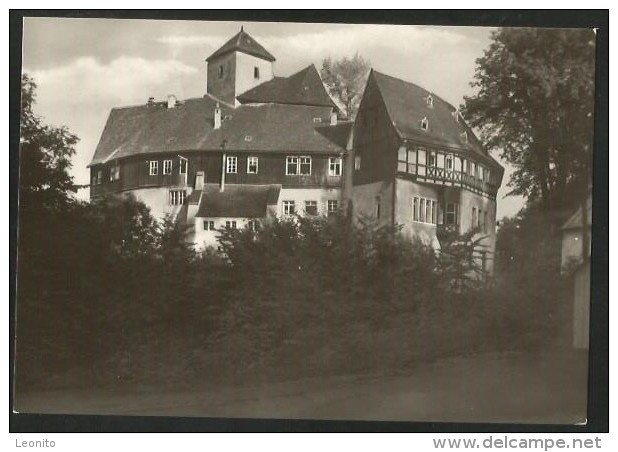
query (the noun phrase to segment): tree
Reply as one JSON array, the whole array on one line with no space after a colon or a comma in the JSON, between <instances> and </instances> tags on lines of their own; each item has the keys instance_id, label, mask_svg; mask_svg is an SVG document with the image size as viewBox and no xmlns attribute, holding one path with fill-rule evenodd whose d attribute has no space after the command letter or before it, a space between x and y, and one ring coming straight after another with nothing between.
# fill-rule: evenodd
<instances>
[{"instance_id":1,"label":"tree","mask_svg":"<svg viewBox=\"0 0 618 452\"><path fill-rule=\"evenodd\" d=\"M24 214L34 210L37 215L41 213L40 209L56 209L67 202L76 189L73 179L68 172L71 167L71 158L74 154L78 138L63 127L58 128L43 124L41 118L34 114L33 107L36 97L36 83L25 73L22 77L21 92L20 169L20 213Z\"/></svg>"},{"instance_id":2,"label":"tree","mask_svg":"<svg viewBox=\"0 0 618 452\"><path fill-rule=\"evenodd\" d=\"M370 68L370 62L366 60L357 53L352 58L344 57L338 60L334 61L329 57L323 60L320 74L331 95L335 97L338 102L343 105L345 115L349 118L354 118L368 75Z\"/></svg>"},{"instance_id":3,"label":"tree","mask_svg":"<svg viewBox=\"0 0 618 452\"><path fill-rule=\"evenodd\" d=\"M501 29L493 33L491 45L477 62L476 72L472 86L478 89L478 93L464 99L463 113L473 126L480 129L483 140L489 149L500 151L503 158L516 168L508 185L513 188L510 194L524 195L530 202L540 199L546 210L554 203L558 207L573 207L568 204L573 197L567 195L575 188L587 188L590 178L593 134L595 37L592 30L540 29L520 29Z\"/></svg>"}]
</instances>

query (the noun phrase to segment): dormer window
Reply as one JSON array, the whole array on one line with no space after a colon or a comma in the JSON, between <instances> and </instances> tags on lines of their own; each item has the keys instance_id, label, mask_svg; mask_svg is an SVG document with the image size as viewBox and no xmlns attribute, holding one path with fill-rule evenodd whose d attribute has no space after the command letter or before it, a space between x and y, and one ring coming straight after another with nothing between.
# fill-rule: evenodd
<instances>
[{"instance_id":1,"label":"dormer window","mask_svg":"<svg viewBox=\"0 0 618 452\"><path fill-rule=\"evenodd\" d=\"M458 109L454 111L453 110L452 114L456 122L460 122L459 121L460 114Z\"/></svg>"},{"instance_id":2,"label":"dormer window","mask_svg":"<svg viewBox=\"0 0 618 452\"><path fill-rule=\"evenodd\" d=\"M254 138L250 135L246 135L244 138L245 141L247 142L251 142L253 139Z\"/></svg>"},{"instance_id":3,"label":"dormer window","mask_svg":"<svg viewBox=\"0 0 618 452\"><path fill-rule=\"evenodd\" d=\"M426 99L427 106L431 108L433 107L433 99L431 95L428 95Z\"/></svg>"},{"instance_id":4,"label":"dormer window","mask_svg":"<svg viewBox=\"0 0 618 452\"><path fill-rule=\"evenodd\" d=\"M425 116L421 121L421 129L424 130L428 130L428 120Z\"/></svg>"},{"instance_id":5,"label":"dormer window","mask_svg":"<svg viewBox=\"0 0 618 452\"><path fill-rule=\"evenodd\" d=\"M461 138L462 141L466 143L468 142L468 136L467 131L465 131L460 134Z\"/></svg>"},{"instance_id":6,"label":"dormer window","mask_svg":"<svg viewBox=\"0 0 618 452\"><path fill-rule=\"evenodd\" d=\"M314 119L313 117L313 122L316 123L320 123L322 122L321 118L317 117L315 117Z\"/></svg>"},{"instance_id":7,"label":"dormer window","mask_svg":"<svg viewBox=\"0 0 618 452\"><path fill-rule=\"evenodd\" d=\"M260 78L260 76L259 67L255 66L257 67L254 67L254 79L259 80Z\"/></svg>"}]
</instances>

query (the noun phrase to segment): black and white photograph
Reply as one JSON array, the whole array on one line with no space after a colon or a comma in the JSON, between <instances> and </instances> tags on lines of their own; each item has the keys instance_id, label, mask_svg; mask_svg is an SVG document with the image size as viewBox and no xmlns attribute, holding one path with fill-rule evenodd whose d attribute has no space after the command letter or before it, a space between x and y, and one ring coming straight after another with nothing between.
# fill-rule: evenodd
<instances>
[{"instance_id":1,"label":"black and white photograph","mask_svg":"<svg viewBox=\"0 0 618 452\"><path fill-rule=\"evenodd\" d=\"M593 161L609 149L595 145L598 36L593 27L472 26L242 20L190 20L131 17L56 17L37 14L23 18L20 79L19 158L13 394L13 412L22 414L449 423L584 425L588 422L593 244L595 202Z\"/></svg>"}]
</instances>

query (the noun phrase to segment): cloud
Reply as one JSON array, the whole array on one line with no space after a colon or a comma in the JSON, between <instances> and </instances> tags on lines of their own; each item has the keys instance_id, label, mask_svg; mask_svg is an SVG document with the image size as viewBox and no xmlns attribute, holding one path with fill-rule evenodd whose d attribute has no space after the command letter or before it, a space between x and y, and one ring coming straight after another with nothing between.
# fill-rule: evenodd
<instances>
[{"instance_id":1,"label":"cloud","mask_svg":"<svg viewBox=\"0 0 618 452\"><path fill-rule=\"evenodd\" d=\"M88 183L89 173L86 167L91 158L111 108L115 107L145 103L149 95L161 99L173 91L182 98L183 78L190 78L199 74L196 68L176 60L148 60L138 57L121 56L105 64L92 57L81 57L65 65L44 69L23 69L37 82L37 97L34 111L43 117L45 122L57 126L67 125L80 139L73 162L72 173L78 183Z\"/></svg>"},{"instance_id":2,"label":"cloud","mask_svg":"<svg viewBox=\"0 0 618 452\"><path fill-rule=\"evenodd\" d=\"M323 32L301 33L292 36L266 37L262 39L263 43L274 51L278 49L293 54L298 52L319 57L330 55L334 57L353 54L357 51L364 53L366 49L386 48L390 49L397 48L407 53L418 54L424 53L436 46L452 46L461 44L467 40L465 36L448 29L427 28L414 26L376 25L362 25L328 30Z\"/></svg>"},{"instance_id":3,"label":"cloud","mask_svg":"<svg viewBox=\"0 0 618 452\"><path fill-rule=\"evenodd\" d=\"M197 69L184 63L173 60L148 60L138 57L126 57L122 56L104 64L92 57L81 57L66 65L47 69L33 70L26 70L34 79L39 86L38 97L41 104L57 102L63 105L90 103L120 103L124 104L128 102L143 101L144 93L150 90L159 91L162 85L168 82L173 78L196 73Z\"/></svg>"}]
</instances>

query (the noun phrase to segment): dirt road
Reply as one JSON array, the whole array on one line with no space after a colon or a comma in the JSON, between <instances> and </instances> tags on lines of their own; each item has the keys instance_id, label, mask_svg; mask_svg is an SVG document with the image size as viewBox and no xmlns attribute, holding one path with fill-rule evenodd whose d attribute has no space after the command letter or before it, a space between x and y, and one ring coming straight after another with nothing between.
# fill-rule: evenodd
<instances>
[{"instance_id":1,"label":"dirt road","mask_svg":"<svg viewBox=\"0 0 618 452\"><path fill-rule=\"evenodd\" d=\"M21 394L16 397L16 409L21 412L81 414L150 415L214 417L323 419L415 421L563 423L570 424L586 421L587 359L585 355L544 353L533 355L512 354L490 355L444 360L395 376L346 376L265 384L242 387L210 388L176 391L141 388L130 391L96 390L52 390Z\"/></svg>"}]
</instances>

